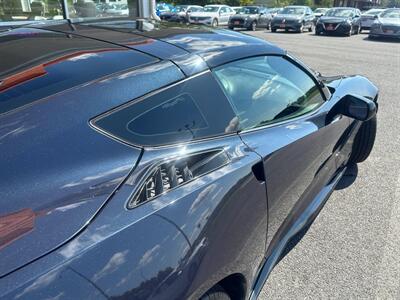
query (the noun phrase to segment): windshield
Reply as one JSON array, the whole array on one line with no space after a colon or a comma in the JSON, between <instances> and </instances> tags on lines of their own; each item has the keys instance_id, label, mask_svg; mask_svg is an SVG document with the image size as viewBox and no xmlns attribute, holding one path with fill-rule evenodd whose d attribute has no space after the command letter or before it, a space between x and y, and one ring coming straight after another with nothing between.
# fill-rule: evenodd
<instances>
[{"instance_id":1,"label":"windshield","mask_svg":"<svg viewBox=\"0 0 400 300\"><path fill-rule=\"evenodd\" d=\"M370 9L372 10L367 10L369 11L365 12L365 14L372 15L377 15L381 13L383 11L379 9Z\"/></svg>"},{"instance_id":2,"label":"windshield","mask_svg":"<svg viewBox=\"0 0 400 300\"><path fill-rule=\"evenodd\" d=\"M318 8L313 12L316 13L323 13L327 10L322 8Z\"/></svg>"},{"instance_id":3,"label":"windshield","mask_svg":"<svg viewBox=\"0 0 400 300\"><path fill-rule=\"evenodd\" d=\"M296 7L286 7L279 13L282 14L297 15L301 15L305 13L305 9L304 8Z\"/></svg>"},{"instance_id":4,"label":"windshield","mask_svg":"<svg viewBox=\"0 0 400 300\"><path fill-rule=\"evenodd\" d=\"M392 18L399 19L400 17L400 10L398 9L392 10L388 9L390 10L386 10L380 14L380 17L385 18Z\"/></svg>"},{"instance_id":5,"label":"windshield","mask_svg":"<svg viewBox=\"0 0 400 300\"><path fill-rule=\"evenodd\" d=\"M41 1L36 1L4 0L0 0L0 22L15 21L39 21L44 20L63 19L63 15L62 10L61 1L46 1L46 3ZM96 10L96 8L93 3L93 9Z\"/></svg>"},{"instance_id":6,"label":"windshield","mask_svg":"<svg viewBox=\"0 0 400 300\"><path fill-rule=\"evenodd\" d=\"M243 14L258 14L258 8L256 7L243 7L243 9L238 13Z\"/></svg>"},{"instance_id":7,"label":"windshield","mask_svg":"<svg viewBox=\"0 0 400 300\"><path fill-rule=\"evenodd\" d=\"M185 12L187 8L187 6L177 6L173 9L171 10L174 12Z\"/></svg>"},{"instance_id":8,"label":"windshield","mask_svg":"<svg viewBox=\"0 0 400 300\"><path fill-rule=\"evenodd\" d=\"M220 7L210 6L205 6L204 8L204 12L218 12L219 8Z\"/></svg>"},{"instance_id":9,"label":"windshield","mask_svg":"<svg viewBox=\"0 0 400 300\"><path fill-rule=\"evenodd\" d=\"M353 10L349 9L329 9L325 15L326 16L343 17L353 17L354 15L354 14Z\"/></svg>"}]
</instances>

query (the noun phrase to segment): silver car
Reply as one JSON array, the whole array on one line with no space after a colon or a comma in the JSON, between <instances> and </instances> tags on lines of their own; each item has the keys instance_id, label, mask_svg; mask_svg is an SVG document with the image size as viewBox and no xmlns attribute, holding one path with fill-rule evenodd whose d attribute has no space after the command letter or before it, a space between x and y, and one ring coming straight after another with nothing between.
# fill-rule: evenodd
<instances>
[{"instance_id":1,"label":"silver car","mask_svg":"<svg viewBox=\"0 0 400 300\"><path fill-rule=\"evenodd\" d=\"M393 8L391 9L387 9L377 16L374 22L371 27L369 35L370 39L378 37L400 38L400 8Z\"/></svg>"},{"instance_id":2,"label":"silver car","mask_svg":"<svg viewBox=\"0 0 400 300\"><path fill-rule=\"evenodd\" d=\"M380 13L384 11L384 9L370 9L361 15L361 25L360 32L363 30L370 30L371 26L372 25L374 21L376 16L380 14Z\"/></svg>"},{"instance_id":3,"label":"silver car","mask_svg":"<svg viewBox=\"0 0 400 300\"><path fill-rule=\"evenodd\" d=\"M189 22L193 24L202 24L209 25L213 27L216 27L220 25L227 25L230 17L236 13L230 6L224 5L207 5L204 7L204 11L200 12L192 13L189 18Z\"/></svg>"}]
</instances>

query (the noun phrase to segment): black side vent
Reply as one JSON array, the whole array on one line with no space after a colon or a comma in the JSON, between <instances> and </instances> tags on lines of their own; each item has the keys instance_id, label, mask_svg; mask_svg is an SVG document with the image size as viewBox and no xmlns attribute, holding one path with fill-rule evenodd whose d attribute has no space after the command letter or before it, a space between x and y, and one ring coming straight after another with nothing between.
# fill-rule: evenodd
<instances>
[{"instance_id":1,"label":"black side vent","mask_svg":"<svg viewBox=\"0 0 400 300\"><path fill-rule=\"evenodd\" d=\"M225 165L229 162L229 157L225 151L219 149L190 155L182 158L173 159L166 162L164 162L152 167L145 180L136 194L128 204L128 208L133 208L138 205L151 200L158 196L167 192L172 189L176 188L199 177L217 169Z\"/></svg>"}]
</instances>

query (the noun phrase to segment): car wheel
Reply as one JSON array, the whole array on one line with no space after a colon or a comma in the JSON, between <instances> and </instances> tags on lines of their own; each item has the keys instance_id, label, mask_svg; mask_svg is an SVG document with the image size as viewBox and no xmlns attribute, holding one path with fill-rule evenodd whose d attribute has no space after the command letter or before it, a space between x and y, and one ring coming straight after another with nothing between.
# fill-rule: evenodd
<instances>
[{"instance_id":1,"label":"car wheel","mask_svg":"<svg viewBox=\"0 0 400 300\"><path fill-rule=\"evenodd\" d=\"M232 26L227 27L231 30L234 30L234 27Z\"/></svg>"},{"instance_id":2,"label":"car wheel","mask_svg":"<svg viewBox=\"0 0 400 300\"><path fill-rule=\"evenodd\" d=\"M215 18L212 22L212 27L217 27L218 25L218 20L216 19Z\"/></svg>"},{"instance_id":3,"label":"car wheel","mask_svg":"<svg viewBox=\"0 0 400 300\"><path fill-rule=\"evenodd\" d=\"M360 33L362 33L362 27L360 27L359 32Z\"/></svg>"},{"instance_id":4,"label":"car wheel","mask_svg":"<svg viewBox=\"0 0 400 300\"><path fill-rule=\"evenodd\" d=\"M298 30L298 31L296 32L301 33L304 31L304 23L302 23L302 24Z\"/></svg>"},{"instance_id":5,"label":"car wheel","mask_svg":"<svg viewBox=\"0 0 400 300\"><path fill-rule=\"evenodd\" d=\"M249 30L256 31L257 27L257 23L254 21L253 21L250 26Z\"/></svg>"},{"instance_id":6,"label":"car wheel","mask_svg":"<svg viewBox=\"0 0 400 300\"><path fill-rule=\"evenodd\" d=\"M269 22L266 27L267 30L270 30L271 24L270 22Z\"/></svg>"},{"instance_id":7,"label":"car wheel","mask_svg":"<svg viewBox=\"0 0 400 300\"><path fill-rule=\"evenodd\" d=\"M309 32L313 32L314 30L314 26L315 25L311 24L308 30Z\"/></svg>"},{"instance_id":8,"label":"car wheel","mask_svg":"<svg viewBox=\"0 0 400 300\"><path fill-rule=\"evenodd\" d=\"M231 298L222 287L223 286L217 285L216 285L204 294L200 299L201 300L231 300Z\"/></svg>"},{"instance_id":9,"label":"car wheel","mask_svg":"<svg viewBox=\"0 0 400 300\"><path fill-rule=\"evenodd\" d=\"M347 35L348 36L350 37L351 36L353 31L353 28L352 25Z\"/></svg>"},{"instance_id":10,"label":"car wheel","mask_svg":"<svg viewBox=\"0 0 400 300\"><path fill-rule=\"evenodd\" d=\"M276 28L271 28L271 32L275 33L276 32Z\"/></svg>"},{"instance_id":11,"label":"car wheel","mask_svg":"<svg viewBox=\"0 0 400 300\"><path fill-rule=\"evenodd\" d=\"M376 135L377 127L377 118L375 115L373 118L363 123L362 124L354 140L352 152L349 161L353 163L358 163L362 162L367 159L371 152L373 148Z\"/></svg>"}]
</instances>

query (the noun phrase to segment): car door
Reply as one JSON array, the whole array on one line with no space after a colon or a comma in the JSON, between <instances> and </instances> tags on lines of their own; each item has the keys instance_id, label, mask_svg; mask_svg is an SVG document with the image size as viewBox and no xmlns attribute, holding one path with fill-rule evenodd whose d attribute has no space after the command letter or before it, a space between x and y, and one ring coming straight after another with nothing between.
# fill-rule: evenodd
<instances>
[{"instance_id":1,"label":"car door","mask_svg":"<svg viewBox=\"0 0 400 300\"><path fill-rule=\"evenodd\" d=\"M309 8L307 8L306 11L306 17L305 15L306 22L306 26L312 26L313 24L314 16L312 10Z\"/></svg>"},{"instance_id":2,"label":"car door","mask_svg":"<svg viewBox=\"0 0 400 300\"><path fill-rule=\"evenodd\" d=\"M266 27L268 23L267 13L265 9L260 9L259 12L258 26L261 27Z\"/></svg>"},{"instance_id":3,"label":"car door","mask_svg":"<svg viewBox=\"0 0 400 300\"><path fill-rule=\"evenodd\" d=\"M225 91L237 115L238 130L244 142L262 157L267 189L269 218L268 242L272 247L289 229L289 225L298 215L300 207L305 207L331 179L342 164L345 158L339 155L340 147L346 140L350 123L350 118L340 116L327 123L327 114L336 100L327 100L317 81L309 72L289 58L280 56L262 56L236 61L217 68L214 72Z\"/></svg>"},{"instance_id":4,"label":"car door","mask_svg":"<svg viewBox=\"0 0 400 300\"><path fill-rule=\"evenodd\" d=\"M219 24L222 25L226 25L228 22L230 14L229 16L228 12L227 7L221 7L220 10Z\"/></svg>"},{"instance_id":5,"label":"car door","mask_svg":"<svg viewBox=\"0 0 400 300\"><path fill-rule=\"evenodd\" d=\"M355 14L353 18L353 26L354 24L355 28L356 26L358 31L361 26L361 11L357 9L355 10Z\"/></svg>"}]
</instances>

